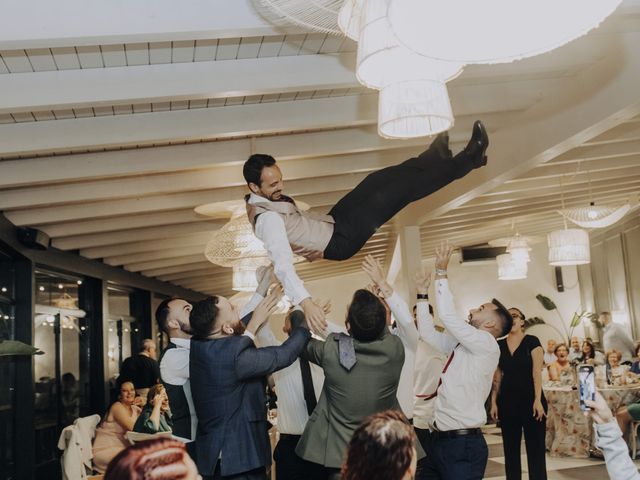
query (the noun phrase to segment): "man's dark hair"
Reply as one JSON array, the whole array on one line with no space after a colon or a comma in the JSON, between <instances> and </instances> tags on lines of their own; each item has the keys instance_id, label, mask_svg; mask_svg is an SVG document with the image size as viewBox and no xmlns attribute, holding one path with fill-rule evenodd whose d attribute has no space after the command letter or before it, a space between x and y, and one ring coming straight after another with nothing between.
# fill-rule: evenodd
<instances>
[{"instance_id":1,"label":"man's dark hair","mask_svg":"<svg viewBox=\"0 0 640 480\"><path fill-rule=\"evenodd\" d=\"M216 320L219 309L217 305L218 301L218 297L212 296L193 304L193 308L190 314L190 325L194 337L203 338L211 334L215 325Z\"/></svg>"},{"instance_id":2,"label":"man's dark hair","mask_svg":"<svg viewBox=\"0 0 640 480\"><path fill-rule=\"evenodd\" d=\"M378 339L386 326L386 311L382 303L379 298L368 290L360 289L355 292L347 314L347 320L350 326L351 334L354 338L360 341L367 342Z\"/></svg>"},{"instance_id":3,"label":"man's dark hair","mask_svg":"<svg viewBox=\"0 0 640 480\"><path fill-rule=\"evenodd\" d=\"M501 302L494 298L491 303L497 307L496 312L500 316L501 322L501 334L497 337L502 337L508 335L511 330L513 326L513 319L510 313Z\"/></svg>"},{"instance_id":4,"label":"man's dark hair","mask_svg":"<svg viewBox=\"0 0 640 480\"><path fill-rule=\"evenodd\" d=\"M167 328L167 323L168 317L170 310L169 304L174 300L179 299L176 297L171 297L164 300L160 303L156 309L155 314L155 318L160 332L168 333Z\"/></svg>"},{"instance_id":5,"label":"man's dark hair","mask_svg":"<svg viewBox=\"0 0 640 480\"><path fill-rule=\"evenodd\" d=\"M261 173L264 167L269 167L275 165L276 163L275 159L271 156L266 154L253 154L248 158L243 167L243 174L246 184L253 183L259 186L261 185Z\"/></svg>"}]
</instances>

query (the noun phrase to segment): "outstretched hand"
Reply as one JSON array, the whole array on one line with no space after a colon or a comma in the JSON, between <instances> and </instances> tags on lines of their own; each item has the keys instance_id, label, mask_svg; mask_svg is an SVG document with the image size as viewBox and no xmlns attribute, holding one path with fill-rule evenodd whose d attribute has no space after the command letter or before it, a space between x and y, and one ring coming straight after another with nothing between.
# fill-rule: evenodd
<instances>
[{"instance_id":1,"label":"outstretched hand","mask_svg":"<svg viewBox=\"0 0 640 480\"><path fill-rule=\"evenodd\" d=\"M271 291L257 306L253 312L251 319L246 329L253 333L257 332L260 328L277 309L278 303L282 297L283 293L281 285L276 285Z\"/></svg>"},{"instance_id":2,"label":"outstretched hand","mask_svg":"<svg viewBox=\"0 0 640 480\"><path fill-rule=\"evenodd\" d=\"M325 333L328 326L323 308L315 303L310 297L306 297L300 304L305 314L307 324L308 324L311 331L319 335L323 335Z\"/></svg>"},{"instance_id":3,"label":"outstretched hand","mask_svg":"<svg viewBox=\"0 0 640 480\"><path fill-rule=\"evenodd\" d=\"M452 245L448 243L441 243L436 249L436 258L435 265L436 269L441 270L446 270L454 249Z\"/></svg>"},{"instance_id":4,"label":"outstretched hand","mask_svg":"<svg viewBox=\"0 0 640 480\"><path fill-rule=\"evenodd\" d=\"M431 276L432 278L431 272L427 272L427 270L423 268L418 270L414 274L414 280L416 288L416 293L425 295L429 293L428 292L431 282Z\"/></svg>"},{"instance_id":5,"label":"outstretched hand","mask_svg":"<svg viewBox=\"0 0 640 480\"><path fill-rule=\"evenodd\" d=\"M393 292L392 288L385 279L382 267L380 261L371 255L367 255L362 264L362 269L371 279L380 290L382 294L386 297L390 296Z\"/></svg>"}]
</instances>

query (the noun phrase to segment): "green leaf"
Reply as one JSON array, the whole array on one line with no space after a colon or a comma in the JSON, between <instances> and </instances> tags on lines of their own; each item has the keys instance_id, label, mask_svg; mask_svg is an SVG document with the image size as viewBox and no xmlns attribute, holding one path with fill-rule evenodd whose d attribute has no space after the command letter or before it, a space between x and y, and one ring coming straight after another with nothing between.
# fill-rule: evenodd
<instances>
[{"instance_id":1,"label":"green leaf","mask_svg":"<svg viewBox=\"0 0 640 480\"><path fill-rule=\"evenodd\" d=\"M545 322L542 318L538 317L533 317L525 320L524 323L523 330L525 330L536 325L540 325L545 324Z\"/></svg>"},{"instance_id":2,"label":"green leaf","mask_svg":"<svg viewBox=\"0 0 640 480\"><path fill-rule=\"evenodd\" d=\"M36 348L22 342L10 340L0 341L0 356L32 355L39 355L44 353Z\"/></svg>"},{"instance_id":3,"label":"green leaf","mask_svg":"<svg viewBox=\"0 0 640 480\"><path fill-rule=\"evenodd\" d=\"M570 323L570 327L573 328L577 327L580 323L582 316L584 313L579 314L576 312L574 312L573 317Z\"/></svg>"},{"instance_id":4,"label":"green leaf","mask_svg":"<svg viewBox=\"0 0 640 480\"><path fill-rule=\"evenodd\" d=\"M545 309L549 311L554 310L558 309L557 308L556 304L549 298L541 294L537 294L539 295L536 295L536 299L540 302Z\"/></svg>"}]
</instances>

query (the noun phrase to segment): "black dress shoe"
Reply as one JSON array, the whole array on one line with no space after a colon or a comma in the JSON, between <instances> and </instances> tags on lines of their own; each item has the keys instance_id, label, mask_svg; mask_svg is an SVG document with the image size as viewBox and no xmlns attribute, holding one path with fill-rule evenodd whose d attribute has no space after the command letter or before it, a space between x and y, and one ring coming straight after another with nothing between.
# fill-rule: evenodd
<instances>
[{"instance_id":1,"label":"black dress shoe","mask_svg":"<svg viewBox=\"0 0 640 480\"><path fill-rule=\"evenodd\" d=\"M487 161L485 153L489 145L488 135L484 126L481 121L477 120L474 124L471 138L468 144L463 151L466 156L471 159L475 166L479 167L485 165Z\"/></svg>"}]
</instances>

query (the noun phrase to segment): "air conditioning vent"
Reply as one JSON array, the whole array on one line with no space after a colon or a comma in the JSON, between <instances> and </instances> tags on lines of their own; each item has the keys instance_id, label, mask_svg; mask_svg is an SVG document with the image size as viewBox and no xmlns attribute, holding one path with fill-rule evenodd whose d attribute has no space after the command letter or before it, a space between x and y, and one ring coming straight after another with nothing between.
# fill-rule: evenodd
<instances>
[{"instance_id":1,"label":"air conditioning vent","mask_svg":"<svg viewBox=\"0 0 640 480\"><path fill-rule=\"evenodd\" d=\"M461 248L461 263L468 263L481 262L494 261L498 255L506 253L506 247L494 247L487 244L482 244L478 245L474 245Z\"/></svg>"}]
</instances>

